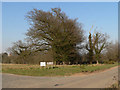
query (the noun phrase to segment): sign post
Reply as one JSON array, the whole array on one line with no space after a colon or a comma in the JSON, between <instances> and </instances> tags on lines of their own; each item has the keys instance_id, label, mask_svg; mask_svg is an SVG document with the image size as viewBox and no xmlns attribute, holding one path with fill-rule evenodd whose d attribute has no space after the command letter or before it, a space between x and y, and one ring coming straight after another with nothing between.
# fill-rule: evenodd
<instances>
[{"instance_id":1,"label":"sign post","mask_svg":"<svg viewBox=\"0 0 120 90\"><path fill-rule=\"evenodd\" d=\"M47 68L52 68L53 62L47 62Z\"/></svg>"},{"instance_id":2,"label":"sign post","mask_svg":"<svg viewBox=\"0 0 120 90\"><path fill-rule=\"evenodd\" d=\"M40 62L40 66L43 67L47 66L46 65L46 62Z\"/></svg>"}]
</instances>

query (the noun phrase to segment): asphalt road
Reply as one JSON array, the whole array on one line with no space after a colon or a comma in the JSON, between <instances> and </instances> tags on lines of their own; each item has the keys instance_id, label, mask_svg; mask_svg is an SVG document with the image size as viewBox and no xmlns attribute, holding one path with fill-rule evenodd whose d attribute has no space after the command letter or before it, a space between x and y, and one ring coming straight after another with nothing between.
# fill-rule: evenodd
<instances>
[{"instance_id":1,"label":"asphalt road","mask_svg":"<svg viewBox=\"0 0 120 90\"><path fill-rule=\"evenodd\" d=\"M7 74L2 74L2 88L105 88L116 82L118 79L118 67L114 67L114 68L107 70L101 72L95 73L84 75L79 74L77 75L72 76L58 77L42 77L26 76L19 75Z\"/></svg>"}]
</instances>

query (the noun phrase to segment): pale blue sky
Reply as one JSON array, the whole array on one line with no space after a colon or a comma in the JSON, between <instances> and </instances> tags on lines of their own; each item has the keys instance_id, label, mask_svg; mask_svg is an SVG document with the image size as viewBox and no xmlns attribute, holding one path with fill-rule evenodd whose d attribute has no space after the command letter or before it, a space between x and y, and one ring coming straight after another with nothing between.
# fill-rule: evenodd
<instances>
[{"instance_id":1,"label":"pale blue sky","mask_svg":"<svg viewBox=\"0 0 120 90\"><path fill-rule=\"evenodd\" d=\"M118 40L118 3L116 2L107 3L103 2L104 3L84 2L78 2L72 3L74 2L69 3L69 2L56 3L52 3L44 2L46 3L40 2L35 2L37 3L31 2L26 2L28 3L23 2L15 3L11 2L7 3L5 2L3 3L2 4L2 21L3 41L3 53L8 47L12 46L12 43L19 40L24 40L25 36L25 32L26 34L28 27L29 29L29 25L28 23L25 19L25 15L26 15L28 11L32 10L34 8L40 9L46 11L50 10L52 8L58 7L62 9L62 11L64 11L69 18L78 18L78 22L82 23L83 24L83 28L85 31L85 35L87 35L92 25L94 25L94 27L98 27L98 29L97 30L101 32L106 33L109 35L110 35L110 40L114 40L112 41Z\"/></svg>"}]
</instances>

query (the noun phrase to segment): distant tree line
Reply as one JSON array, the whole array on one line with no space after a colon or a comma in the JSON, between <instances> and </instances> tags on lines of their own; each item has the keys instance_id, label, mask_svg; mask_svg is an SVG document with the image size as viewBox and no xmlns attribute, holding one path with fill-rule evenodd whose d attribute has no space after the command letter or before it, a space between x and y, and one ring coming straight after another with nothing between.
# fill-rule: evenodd
<instances>
[{"instance_id":1,"label":"distant tree line","mask_svg":"<svg viewBox=\"0 0 120 90\"><path fill-rule=\"evenodd\" d=\"M14 43L13 46L8 49L9 54L11 55L9 57L7 53L2 53L2 63L7 63L26 64L39 64L40 61L52 61L56 64L83 64L102 63L112 63L118 61L118 42L115 43L115 44L108 42L108 36L105 34L96 31L93 35L90 31L87 40L85 35L84 37L84 31L82 25L82 24L77 22L77 19L71 19L63 12L62 12L60 8L52 8L51 11L47 11L47 12L41 10L35 9L34 9L27 14L26 18L30 24L30 28L26 34L27 38L26 37L26 42L22 42L20 39L19 41Z\"/></svg>"}]
</instances>

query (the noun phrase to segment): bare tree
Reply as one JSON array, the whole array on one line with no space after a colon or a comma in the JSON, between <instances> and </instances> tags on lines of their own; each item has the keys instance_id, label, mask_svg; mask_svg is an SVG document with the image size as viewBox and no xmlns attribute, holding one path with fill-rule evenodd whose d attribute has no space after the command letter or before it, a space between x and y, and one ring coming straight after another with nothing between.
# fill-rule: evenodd
<instances>
[{"instance_id":1,"label":"bare tree","mask_svg":"<svg viewBox=\"0 0 120 90\"><path fill-rule=\"evenodd\" d=\"M19 41L14 43L14 45L10 48L8 50L10 54L13 54L11 55L15 57L14 58L18 59L14 61L17 63L21 63L24 64L28 62L29 61L27 61L29 56L30 56L32 52L30 46L25 43L23 43L20 39Z\"/></svg>"},{"instance_id":2,"label":"bare tree","mask_svg":"<svg viewBox=\"0 0 120 90\"><path fill-rule=\"evenodd\" d=\"M8 53L2 53L2 63L10 63L10 59L8 57Z\"/></svg>"},{"instance_id":3,"label":"bare tree","mask_svg":"<svg viewBox=\"0 0 120 90\"><path fill-rule=\"evenodd\" d=\"M108 35L106 34L104 34L97 32L92 35L90 31L89 33L88 42L86 45L86 50L88 50L88 58L91 64L93 61L97 61L97 65L100 59L101 53L101 52L106 49L106 48L108 45L108 40L107 42L108 38Z\"/></svg>"},{"instance_id":4,"label":"bare tree","mask_svg":"<svg viewBox=\"0 0 120 90\"><path fill-rule=\"evenodd\" d=\"M58 62L59 63L65 61L65 62L69 62L73 63L76 58L77 50L76 46L77 44L81 44L81 41L82 43L84 39L82 25L78 23L76 19L70 19L66 16L64 12L63 11L62 13L60 8L53 8L50 13L50 11L47 12L40 10L35 9L29 12L27 16L28 21L29 21L31 26L26 35L27 35L29 40L31 40L33 47L36 52L41 51L45 51L43 52L50 50L53 52L53 57L54 61Z\"/></svg>"},{"instance_id":5,"label":"bare tree","mask_svg":"<svg viewBox=\"0 0 120 90\"><path fill-rule=\"evenodd\" d=\"M119 60L118 50L119 52L118 47L118 42L113 43L115 44L111 43L107 48L106 52L105 56L106 54L106 59L109 61L115 61L115 62Z\"/></svg>"},{"instance_id":6,"label":"bare tree","mask_svg":"<svg viewBox=\"0 0 120 90\"><path fill-rule=\"evenodd\" d=\"M93 38L94 38L94 42L93 40L94 44L95 58L97 62L97 65L100 59L101 53L101 52L107 48L108 44L109 44L107 40L108 40L108 35L107 34L103 34L98 32L96 32Z\"/></svg>"}]
</instances>

